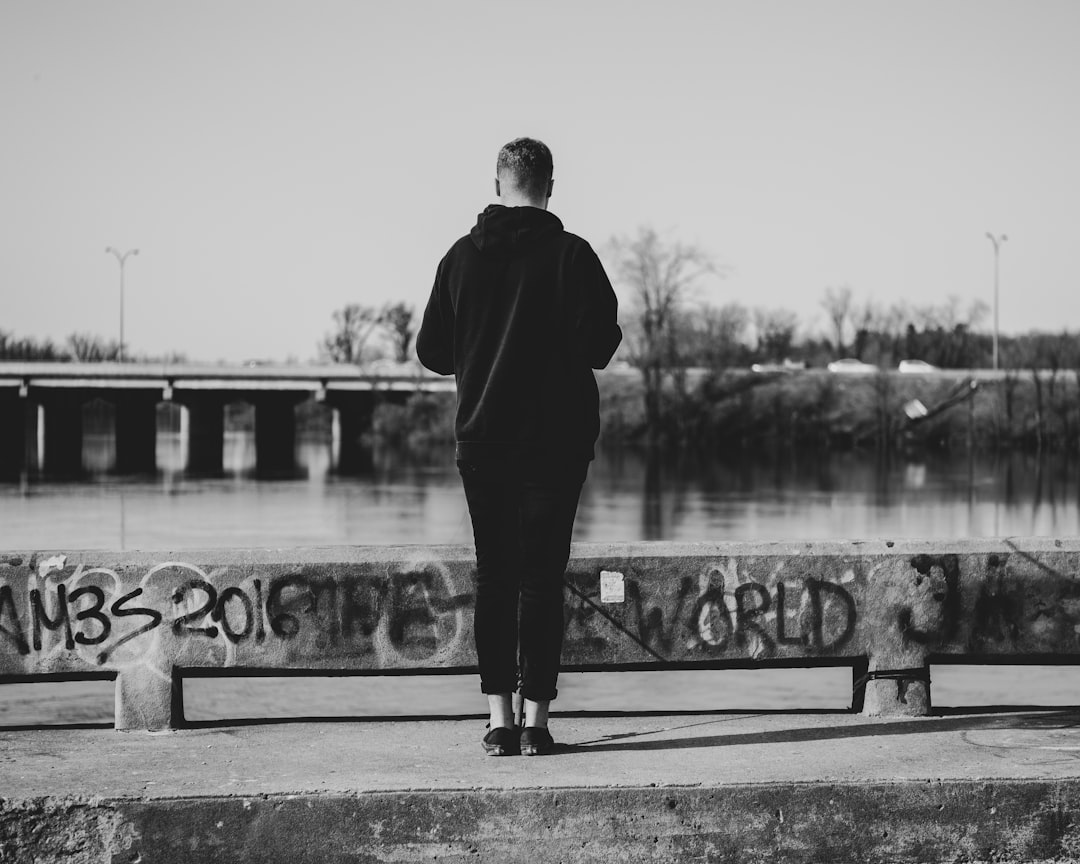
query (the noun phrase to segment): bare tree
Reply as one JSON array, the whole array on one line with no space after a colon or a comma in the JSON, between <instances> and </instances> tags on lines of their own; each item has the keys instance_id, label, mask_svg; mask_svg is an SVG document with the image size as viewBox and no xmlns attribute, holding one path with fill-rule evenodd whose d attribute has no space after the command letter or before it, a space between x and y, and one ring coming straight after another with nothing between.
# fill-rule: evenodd
<instances>
[{"instance_id":1,"label":"bare tree","mask_svg":"<svg viewBox=\"0 0 1080 864\"><path fill-rule=\"evenodd\" d=\"M335 329L325 337L320 346L320 356L332 362L358 364L363 361L365 346L374 331L383 321L383 313L374 307L358 304L349 304L333 313Z\"/></svg>"},{"instance_id":2,"label":"bare tree","mask_svg":"<svg viewBox=\"0 0 1080 864\"><path fill-rule=\"evenodd\" d=\"M990 306L983 299L977 298L972 300L968 308L966 319L967 325L973 330L979 327L990 311Z\"/></svg>"},{"instance_id":3,"label":"bare tree","mask_svg":"<svg viewBox=\"0 0 1080 864\"><path fill-rule=\"evenodd\" d=\"M744 342L745 335L750 319L749 311L738 302L730 302L718 308L709 304L703 304L698 315L699 326L698 331L701 343L699 354L710 367L718 369L735 365Z\"/></svg>"},{"instance_id":4,"label":"bare tree","mask_svg":"<svg viewBox=\"0 0 1080 864\"><path fill-rule=\"evenodd\" d=\"M837 287L830 286L825 289L825 294L821 304L827 313L835 335L835 348L837 357L842 357L844 353L844 334L845 326L851 313L853 297L851 288L846 285Z\"/></svg>"},{"instance_id":5,"label":"bare tree","mask_svg":"<svg viewBox=\"0 0 1080 864\"><path fill-rule=\"evenodd\" d=\"M394 358L399 362L403 363L409 360L410 350L415 333L413 322L415 314L414 309L403 302L385 306L381 314L383 324L387 331L393 346Z\"/></svg>"},{"instance_id":6,"label":"bare tree","mask_svg":"<svg viewBox=\"0 0 1080 864\"><path fill-rule=\"evenodd\" d=\"M1060 440L1064 447L1070 448L1073 436L1072 427L1072 406L1069 399L1067 370L1078 366L1077 340L1065 330L1062 334L1053 335L1047 334L1043 340L1045 346L1040 353L1045 357L1045 367L1049 374L1047 384L1049 406L1057 416ZM1059 371L1061 388L1057 388Z\"/></svg>"},{"instance_id":7,"label":"bare tree","mask_svg":"<svg viewBox=\"0 0 1080 864\"><path fill-rule=\"evenodd\" d=\"M1045 360L1040 351L1041 334L1034 332L1018 337L1013 353L1017 370L1025 367L1029 370L1034 390L1035 401L1032 419L1036 450L1041 453L1044 446L1046 435L1046 422L1043 385L1041 373Z\"/></svg>"},{"instance_id":8,"label":"bare tree","mask_svg":"<svg viewBox=\"0 0 1080 864\"><path fill-rule=\"evenodd\" d=\"M857 359L865 360L872 337L879 335L884 315L876 302L871 298L864 302L853 304L850 313L850 317L854 332L852 347L852 352ZM880 338L878 338L878 353L880 356Z\"/></svg>"},{"instance_id":9,"label":"bare tree","mask_svg":"<svg viewBox=\"0 0 1080 864\"><path fill-rule=\"evenodd\" d=\"M625 327L628 361L640 370L643 376L646 420L649 442L654 445L658 440L661 414L661 391L665 372L680 364L680 346L677 324L702 276L720 273L708 254L696 246L664 241L653 228L641 227L634 238L616 238L609 243L609 252L615 281L625 287L630 295L629 307L632 318Z\"/></svg>"},{"instance_id":10,"label":"bare tree","mask_svg":"<svg viewBox=\"0 0 1080 864\"><path fill-rule=\"evenodd\" d=\"M50 340L39 343L31 338L17 338L10 332L0 330L0 359L11 360L40 360L53 361L70 359L70 355Z\"/></svg>"},{"instance_id":11,"label":"bare tree","mask_svg":"<svg viewBox=\"0 0 1080 864\"><path fill-rule=\"evenodd\" d=\"M790 310L783 308L769 309L758 306L753 313L759 354L763 357L778 361L790 355L797 326L797 315Z\"/></svg>"},{"instance_id":12,"label":"bare tree","mask_svg":"<svg viewBox=\"0 0 1080 864\"><path fill-rule=\"evenodd\" d=\"M1011 364L1006 364L1004 371L1003 387L1004 407L1004 434L1000 430L1001 424L997 423L999 428L997 442L1003 441L1008 444L1012 444L1015 436L1014 429L1014 408L1016 400L1016 391L1020 382L1020 371Z\"/></svg>"},{"instance_id":13,"label":"bare tree","mask_svg":"<svg viewBox=\"0 0 1080 864\"><path fill-rule=\"evenodd\" d=\"M926 331L945 326L943 322L951 316L947 306L942 310L929 303L908 308L909 322L917 331Z\"/></svg>"},{"instance_id":14,"label":"bare tree","mask_svg":"<svg viewBox=\"0 0 1080 864\"><path fill-rule=\"evenodd\" d=\"M882 311L879 325L892 362L897 362L903 352L903 339L907 322L910 317L907 301L901 300L892 304Z\"/></svg>"},{"instance_id":15,"label":"bare tree","mask_svg":"<svg viewBox=\"0 0 1080 864\"><path fill-rule=\"evenodd\" d=\"M106 340L99 336L87 333L73 333L67 338L68 346L72 357L77 361L88 362L116 361L122 356L120 343Z\"/></svg>"}]
</instances>

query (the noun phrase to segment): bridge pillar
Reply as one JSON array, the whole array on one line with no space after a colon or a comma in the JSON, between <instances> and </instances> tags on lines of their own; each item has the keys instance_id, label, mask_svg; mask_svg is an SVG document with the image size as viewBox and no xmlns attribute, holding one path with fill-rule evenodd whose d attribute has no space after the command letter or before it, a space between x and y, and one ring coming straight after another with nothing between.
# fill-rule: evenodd
<instances>
[{"instance_id":1,"label":"bridge pillar","mask_svg":"<svg viewBox=\"0 0 1080 864\"><path fill-rule=\"evenodd\" d=\"M337 471L342 474L354 474L370 469L372 464L370 444L365 442L365 434L371 431L375 400L372 391L352 391L343 393L328 394L327 402L337 413L339 439Z\"/></svg>"},{"instance_id":2,"label":"bridge pillar","mask_svg":"<svg viewBox=\"0 0 1080 864\"><path fill-rule=\"evenodd\" d=\"M116 436L116 472L125 474L138 473L152 473L156 471L156 443L157 421L156 411L160 392L141 392L119 393L116 398L115 432Z\"/></svg>"},{"instance_id":3,"label":"bridge pillar","mask_svg":"<svg viewBox=\"0 0 1080 864\"><path fill-rule=\"evenodd\" d=\"M16 388L9 389L0 390L0 476L16 476L26 467L27 439L27 398L20 396Z\"/></svg>"},{"instance_id":4,"label":"bridge pillar","mask_svg":"<svg viewBox=\"0 0 1080 864\"><path fill-rule=\"evenodd\" d=\"M296 467L295 451L296 439L295 405L304 399L307 394L285 393L254 393L247 399L255 406L255 427L256 471L289 471Z\"/></svg>"},{"instance_id":5,"label":"bridge pillar","mask_svg":"<svg viewBox=\"0 0 1080 864\"><path fill-rule=\"evenodd\" d=\"M41 471L43 467L42 462L43 440L40 439L39 433L43 433L43 410L39 404L31 399L27 399L24 406L25 452L25 467L28 471L36 473Z\"/></svg>"},{"instance_id":6,"label":"bridge pillar","mask_svg":"<svg viewBox=\"0 0 1080 864\"><path fill-rule=\"evenodd\" d=\"M44 438L43 471L47 474L81 474L83 470L82 450L83 440L83 421L82 416L83 394L78 392L58 392L41 396L41 403L44 408Z\"/></svg>"},{"instance_id":7,"label":"bridge pillar","mask_svg":"<svg viewBox=\"0 0 1080 864\"><path fill-rule=\"evenodd\" d=\"M223 471L224 424L224 399L218 395L201 394L197 396L185 395L183 403L188 411L188 457L187 470L193 472L219 474Z\"/></svg>"}]
</instances>

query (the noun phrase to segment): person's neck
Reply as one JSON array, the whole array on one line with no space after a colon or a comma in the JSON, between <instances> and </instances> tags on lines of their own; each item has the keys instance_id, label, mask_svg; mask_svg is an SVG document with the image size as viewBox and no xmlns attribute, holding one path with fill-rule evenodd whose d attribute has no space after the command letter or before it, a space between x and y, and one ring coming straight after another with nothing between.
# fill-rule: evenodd
<instances>
[{"instance_id":1,"label":"person's neck","mask_svg":"<svg viewBox=\"0 0 1080 864\"><path fill-rule=\"evenodd\" d=\"M537 200L525 195L505 192L500 196L500 202L503 206L510 207L519 207L526 206L540 209L547 210L547 199Z\"/></svg>"}]
</instances>

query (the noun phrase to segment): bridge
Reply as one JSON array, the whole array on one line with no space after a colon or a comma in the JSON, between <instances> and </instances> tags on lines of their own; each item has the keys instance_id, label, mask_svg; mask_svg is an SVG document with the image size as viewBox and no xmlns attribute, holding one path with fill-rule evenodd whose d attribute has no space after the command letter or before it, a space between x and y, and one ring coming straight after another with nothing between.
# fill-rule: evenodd
<instances>
[{"instance_id":1,"label":"bridge","mask_svg":"<svg viewBox=\"0 0 1080 864\"><path fill-rule=\"evenodd\" d=\"M374 408L380 401L402 403L413 393L454 391L453 379L434 375L416 363L369 365L224 365L32 362L0 361L0 477L38 471L52 476L81 474L85 407L98 400L113 407L117 474L151 473L156 469L155 446L158 407L165 403L181 406L186 443L187 471L212 474L222 472L226 406L243 403L254 407L255 466L258 471L288 471L295 466L296 407L309 399L332 411L339 444L338 469L346 474L361 464L361 438L370 428ZM938 370L918 376L880 370L881 375L944 380L969 384L998 382L1019 370ZM835 375L825 370L783 367L778 370L736 370L749 384L760 383L781 374L817 378ZM615 363L597 377L638 379L640 373L627 363ZM709 375L709 370L695 367L683 370L691 387ZM1052 380L1058 373L1044 369L1036 373L1041 380Z\"/></svg>"},{"instance_id":2,"label":"bridge","mask_svg":"<svg viewBox=\"0 0 1080 864\"><path fill-rule=\"evenodd\" d=\"M188 470L211 473L222 471L225 405L241 401L254 406L256 463L258 470L287 470L293 467L296 431L295 407L310 398L333 410L340 434L341 450L339 464L345 469L354 462L362 433L370 427L372 412L378 400L402 401L414 392L454 390L453 379L433 375L414 363L372 370L348 365L302 366L246 366L159 364L31 362L0 362L0 475L13 475L32 467L48 474L79 474L82 467L83 407L96 398L114 407L118 473L154 472L158 405L175 402L187 415Z\"/></svg>"}]
</instances>

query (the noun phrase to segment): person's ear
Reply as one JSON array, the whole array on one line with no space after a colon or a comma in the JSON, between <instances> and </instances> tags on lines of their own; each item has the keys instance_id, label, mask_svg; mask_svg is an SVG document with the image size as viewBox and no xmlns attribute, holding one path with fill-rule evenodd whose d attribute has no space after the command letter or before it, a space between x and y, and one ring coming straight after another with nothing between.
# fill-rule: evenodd
<instances>
[{"instance_id":1,"label":"person's ear","mask_svg":"<svg viewBox=\"0 0 1080 864\"><path fill-rule=\"evenodd\" d=\"M553 177L549 181L547 191L547 197L549 198L552 196L554 181Z\"/></svg>"},{"instance_id":2,"label":"person's ear","mask_svg":"<svg viewBox=\"0 0 1080 864\"><path fill-rule=\"evenodd\" d=\"M495 181L495 188L496 196L501 198L500 184L499 180L496 176Z\"/></svg>"}]
</instances>

